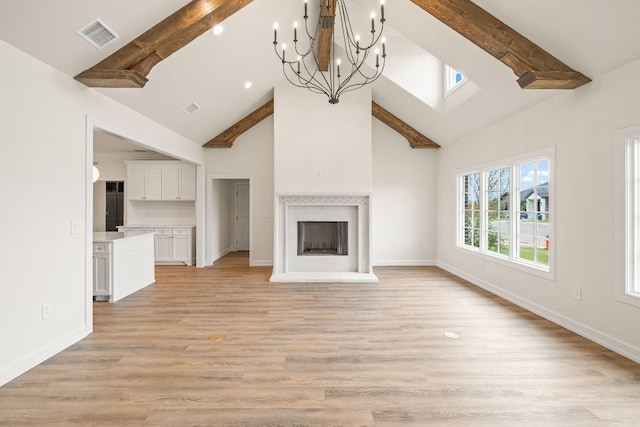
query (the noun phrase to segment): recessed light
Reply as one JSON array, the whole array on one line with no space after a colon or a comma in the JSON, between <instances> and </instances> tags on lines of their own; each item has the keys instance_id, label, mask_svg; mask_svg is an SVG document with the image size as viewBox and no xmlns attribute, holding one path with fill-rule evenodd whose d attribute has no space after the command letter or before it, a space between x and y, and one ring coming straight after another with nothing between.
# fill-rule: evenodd
<instances>
[{"instance_id":1,"label":"recessed light","mask_svg":"<svg viewBox=\"0 0 640 427\"><path fill-rule=\"evenodd\" d=\"M221 25L215 25L212 30L212 33L215 35L220 35L224 31L224 27Z\"/></svg>"},{"instance_id":2,"label":"recessed light","mask_svg":"<svg viewBox=\"0 0 640 427\"><path fill-rule=\"evenodd\" d=\"M245 81L244 88L247 89L248 89L252 87L252 82L248 81L246 83Z\"/></svg>"}]
</instances>

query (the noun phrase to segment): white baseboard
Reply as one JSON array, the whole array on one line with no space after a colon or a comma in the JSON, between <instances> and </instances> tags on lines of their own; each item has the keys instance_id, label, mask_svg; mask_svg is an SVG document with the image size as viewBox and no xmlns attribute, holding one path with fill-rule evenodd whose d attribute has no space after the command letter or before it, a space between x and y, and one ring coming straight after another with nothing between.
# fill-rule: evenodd
<instances>
[{"instance_id":1,"label":"white baseboard","mask_svg":"<svg viewBox=\"0 0 640 427\"><path fill-rule=\"evenodd\" d=\"M250 264L250 266L254 267L261 267L259 266L266 267L272 267L273 265L273 260L253 260Z\"/></svg>"},{"instance_id":2,"label":"white baseboard","mask_svg":"<svg viewBox=\"0 0 640 427\"><path fill-rule=\"evenodd\" d=\"M438 261L432 260L373 260L372 264L374 267L393 266L400 266L398 267L407 266L436 266Z\"/></svg>"},{"instance_id":3,"label":"white baseboard","mask_svg":"<svg viewBox=\"0 0 640 427\"><path fill-rule=\"evenodd\" d=\"M213 255L211 264L212 264L219 259L231 252L231 248L227 248L227 249L221 251L217 254Z\"/></svg>"},{"instance_id":4,"label":"white baseboard","mask_svg":"<svg viewBox=\"0 0 640 427\"><path fill-rule=\"evenodd\" d=\"M0 386L5 384L14 379L48 359L84 338L91 333L91 329L84 326L72 332L37 350L27 356L22 358L17 362L0 369Z\"/></svg>"},{"instance_id":5,"label":"white baseboard","mask_svg":"<svg viewBox=\"0 0 640 427\"><path fill-rule=\"evenodd\" d=\"M631 345L611 336L537 304L467 273L461 270L442 262L437 262L437 266L451 273L514 304L546 319L560 326L586 338L640 364L640 348Z\"/></svg>"}]
</instances>

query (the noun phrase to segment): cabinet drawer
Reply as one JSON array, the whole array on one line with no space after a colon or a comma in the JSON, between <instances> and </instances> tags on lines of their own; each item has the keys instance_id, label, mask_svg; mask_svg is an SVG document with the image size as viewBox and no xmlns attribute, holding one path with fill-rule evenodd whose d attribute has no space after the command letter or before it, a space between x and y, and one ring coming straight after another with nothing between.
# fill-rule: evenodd
<instances>
[{"instance_id":1,"label":"cabinet drawer","mask_svg":"<svg viewBox=\"0 0 640 427\"><path fill-rule=\"evenodd\" d=\"M111 245L107 243L94 243L93 246L93 251L95 254L106 253L111 253Z\"/></svg>"},{"instance_id":2,"label":"cabinet drawer","mask_svg":"<svg viewBox=\"0 0 640 427\"><path fill-rule=\"evenodd\" d=\"M173 235L190 235L192 234L192 230L189 228L176 228L174 229L173 230Z\"/></svg>"},{"instance_id":3,"label":"cabinet drawer","mask_svg":"<svg viewBox=\"0 0 640 427\"><path fill-rule=\"evenodd\" d=\"M172 234L172 230L169 228L156 228L155 231L156 234L161 235L170 235Z\"/></svg>"}]
</instances>

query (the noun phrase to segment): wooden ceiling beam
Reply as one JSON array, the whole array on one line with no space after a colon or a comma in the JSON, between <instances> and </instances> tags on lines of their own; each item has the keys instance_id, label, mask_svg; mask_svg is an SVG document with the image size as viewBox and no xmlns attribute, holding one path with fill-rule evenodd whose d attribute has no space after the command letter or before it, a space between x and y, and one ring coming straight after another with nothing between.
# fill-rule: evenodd
<instances>
[{"instance_id":1,"label":"wooden ceiling beam","mask_svg":"<svg viewBox=\"0 0 640 427\"><path fill-rule=\"evenodd\" d=\"M231 148L236 138L261 121L272 114L274 110L274 101L272 99L247 116L242 119L226 130L203 145L203 147L212 148Z\"/></svg>"},{"instance_id":2,"label":"wooden ceiling beam","mask_svg":"<svg viewBox=\"0 0 640 427\"><path fill-rule=\"evenodd\" d=\"M272 99L242 119L220 134L203 145L206 148L231 148L236 138L258 123L274 113L274 101ZM440 148L440 146L376 103L372 101L372 115L376 118L381 121L407 139L412 148Z\"/></svg>"},{"instance_id":3,"label":"wooden ceiling beam","mask_svg":"<svg viewBox=\"0 0 640 427\"><path fill-rule=\"evenodd\" d=\"M77 75L75 79L90 87L134 87L141 88L149 81L146 77L154 66L236 12L254 0L194 0L189 3L108 57L89 69Z\"/></svg>"},{"instance_id":4,"label":"wooden ceiling beam","mask_svg":"<svg viewBox=\"0 0 640 427\"><path fill-rule=\"evenodd\" d=\"M416 130L400 119L376 103L372 101L372 115L376 118L381 121L407 139L412 149L413 148L440 148L440 145L436 143Z\"/></svg>"},{"instance_id":5,"label":"wooden ceiling beam","mask_svg":"<svg viewBox=\"0 0 640 427\"><path fill-rule=\"evenodd\" d=\"M574 70L516 31L474 3L470 0L410 0L415 4L511 68L518 77L518 83L522 88L537 89L572 89L583 85L591 81L588 77L579 72Z\"/></svg>"},{"instance_id":6,"label":"wooden ceiling beam","mask_svg":"<svg viewBox=\"0 0 640 427\"><path fill-rule=\"evenodd\" d=\"M319 70L324 72L328 71L333 43L333 39L336 8L336 0L320 0L323 4L321 8L320 17L320 30L318 38L317 52L318 58L318 64Z\"/></svg>"}]
</instances>

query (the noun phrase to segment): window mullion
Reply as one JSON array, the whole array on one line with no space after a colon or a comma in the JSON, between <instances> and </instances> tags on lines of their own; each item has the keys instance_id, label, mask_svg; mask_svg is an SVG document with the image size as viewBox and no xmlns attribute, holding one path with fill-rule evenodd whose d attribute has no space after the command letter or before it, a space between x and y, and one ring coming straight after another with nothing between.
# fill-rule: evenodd
<instances>
[{"instance_id":1,"label":"window mullion","mask_svg":"<svg viewBox=\"0 0 640 427\"><path fill-rule=\"evenodd\" d=\"M519 255L520 240L519 225L520 197L519 193L520 179L517 165L513 165L510 167L511 171L510 194L510 230L512 246L509 254L510 260L516 260Z\"/></svg>"},{"instance_id":2,"label":"window mullion","mask_svg":"<svg viewBox=\"0 0 640 427\"><path fill-rule=\"evenodd\" d=\"M487 188L488 188L487 181L487 174L486 170L481 172L480 189L479 193L480 195L480 238L480 248L481 252L488 252L488 218L487 211L488 213Z\"/></svg>"}]
</instances>

